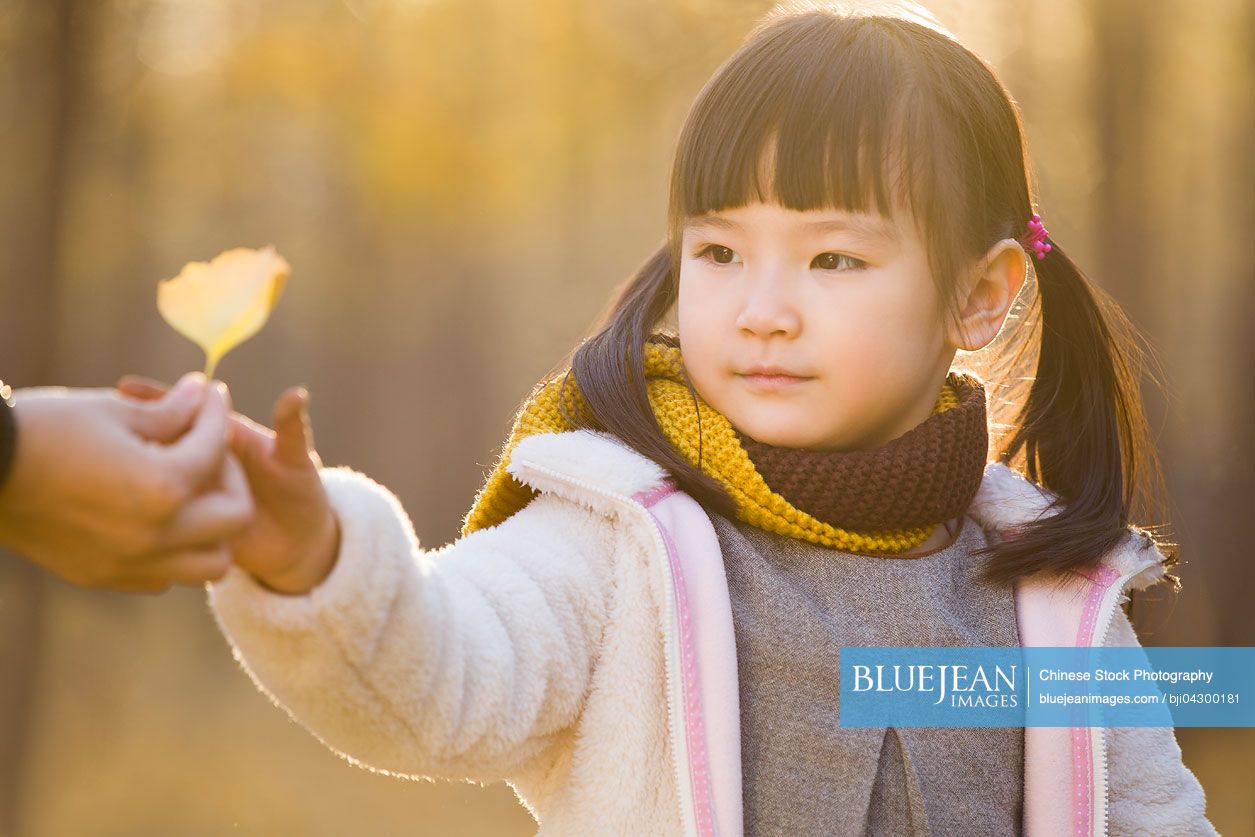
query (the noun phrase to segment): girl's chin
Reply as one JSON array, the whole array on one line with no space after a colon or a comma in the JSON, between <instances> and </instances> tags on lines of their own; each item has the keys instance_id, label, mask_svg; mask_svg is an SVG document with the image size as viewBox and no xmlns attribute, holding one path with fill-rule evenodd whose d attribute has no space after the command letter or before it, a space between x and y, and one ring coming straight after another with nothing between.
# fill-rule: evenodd
<instances>
[{"instance_id":1,"label":"girl's chin","mask_svg":"<svg viewBox=\"0 0 1255 837\"><path fill-rule=\"evenodd\" d=\"M759 443L777 447L802 448L811 446L815 442L805 434L795 430L778 427L744 426L733 424L741 434L750 438Z\"/></svg>"},{"instance_id":2,"label":"girl's chin","mask_svg":"<svg viewBox=\"0 0 1255 837\"><path fill-rule=\"evenodd\" d=\"M853 446L836 444L830 438L816 437L814 425L803 418L794 423L774 423L765 421L740 423L732 421L733 425L739 433L759 443L777 447L826 451L850 450Z\"/></svg>"}]
</instances>

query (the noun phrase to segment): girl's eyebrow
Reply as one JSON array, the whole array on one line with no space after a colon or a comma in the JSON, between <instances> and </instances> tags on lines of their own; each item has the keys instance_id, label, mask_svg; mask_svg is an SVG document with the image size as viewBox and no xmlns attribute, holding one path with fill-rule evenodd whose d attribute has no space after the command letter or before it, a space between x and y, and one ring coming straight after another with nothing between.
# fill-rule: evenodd
<instances>
[{"instance_id":1,"label":"girl's eyebrow","mask_svg":"<svg viewBox=\"0 0 1255 837\"><path fill-rule=\"evenodd\" d=\"M866 239L897 245L900 241L896 225L864 215L850 215L839 218L802 222L797 226L805 232L820 233L848 231ZM708 213L703 215L693 216L685 223L685 230L694 230L702 228L724 229L735 232L743 232L742 226L733 220L714 213Z\"/></svg>"}]
</instances>

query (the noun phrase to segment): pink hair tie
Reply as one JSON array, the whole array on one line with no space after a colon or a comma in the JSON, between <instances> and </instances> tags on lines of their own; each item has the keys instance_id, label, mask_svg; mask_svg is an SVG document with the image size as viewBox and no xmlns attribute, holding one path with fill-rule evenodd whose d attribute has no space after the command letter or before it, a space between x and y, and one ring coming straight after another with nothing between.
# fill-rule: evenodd
<instances>
[{"instance_id":1,"label":"pink hair tie","mask_svg":"<svg viewBox=\"0 0 1255 837\"><path fill-rule=\"evenodd\" d=\"M1038 214L1034 213L1027 225L1029 232L1020 240L1027 246L1031 246L1035 252L1036 257L1039 261L1044 258L1046 253L1052 249L1051 244L1046 242L1048 232L1041 222Z\"/></svg>"}]
</instances>

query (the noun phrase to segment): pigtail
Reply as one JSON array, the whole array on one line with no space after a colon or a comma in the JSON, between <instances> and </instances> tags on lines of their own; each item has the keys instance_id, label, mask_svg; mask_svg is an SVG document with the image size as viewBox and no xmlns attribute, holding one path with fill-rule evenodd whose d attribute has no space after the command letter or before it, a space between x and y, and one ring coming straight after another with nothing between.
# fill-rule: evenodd
<instances>
[{"instance_id":1,"label":"pigtail","mask_svg":"<svg viewBox=\"0 0 1255 837\"><path fill-rule=\"evenodd\" d=\"M665 242L616 290L614 297L593 327L592 332L572 353L558 401L565 418L573 425L609 432L665 469L679 487L707 508L729 517L735 517L736 503L717 481L683 457L662 433L649 400L644 367L644 349L647 342L656 341L679 347L678 337L654 331L676 299L678 277L672 269L673 259L671 246ZM577 415L568 410L566 392L569 374L574 376L583 403ZM686 376L686 383L696 405L697 394Z\"/></svg>"},{"instance_id":2,"label":"pigtail","mask_svg":"<svg viewBox=\"0 0 1255 837\"><path fill-rule=\"evenodd\" d=\"M992 548L985 572L988 579L1007 582L1018 576L1043 570L1061 575L1089 566L1128 535L1129 521L1159 518L1166 497L1162 468L1143 411L1140 383L1147 355L1139 344L1138 333L1117 303L1087 277L1055 241L1042 259L1031 259L1036 269L1041 328L1037 370L1013 431L997 458L1008 465L1022 452L1025 475L1059 496L1056 507ZM1148 527L1138 530L1165 553L1165 567L1174 567L1180 558L1176 543L1155 541ZM1178 591L1181 580L1171 573L1166 577Z\"/></svg>"}]
</instances>

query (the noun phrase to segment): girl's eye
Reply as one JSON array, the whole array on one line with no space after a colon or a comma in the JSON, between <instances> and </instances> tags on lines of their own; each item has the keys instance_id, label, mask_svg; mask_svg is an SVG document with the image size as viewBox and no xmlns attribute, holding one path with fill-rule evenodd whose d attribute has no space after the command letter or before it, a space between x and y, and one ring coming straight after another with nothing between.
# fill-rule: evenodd
<instances>
[{"instance_id":1,"label":"girl's eye","mask_svg":"<svg viewBox=\"0 0 1255 837\"><path fill-rule=\"evenodd\" d=\"M695 254L695 258L699 259L706 259L708 254L717 253L718 256L709 260L719 265L725 265L730 263L730 261L721 261L718 259L726 254L729 259L735 252L724 246L712 244L705 247L700 250Z\"/></svg>"},{"instance_id":2,"label":"girl's eye","mask_svg":"<svg viewBox=\"0 0 1255 837\"><path fill-rule=\"evenodd\" d=\"M815 263L823 269L838 270L842 259L846 260L854 265L851 269L857 270L865 268L867 263L862 260L856 258L845 254L829 252L821 254L816 257Z\"/></svg>"},{"instance_id":3,"label":"girl's eye","mask_svg":"<svg viewBox=\"0 0 1255 837\"><path fill-rule=\"evenodd\" d=\"M863 260L841 253L828 252L818 255L813 264L825 270L840 270L843 259L852 266L848 269L857 270L864 269L868 264ZM695 254L695 258L708 260L717 265L727 265L731 263L731 259L736 252L722 245L712 244L704 247ZM722 261L725 257L729 261Z\"/></svg>"}]
</instances>

